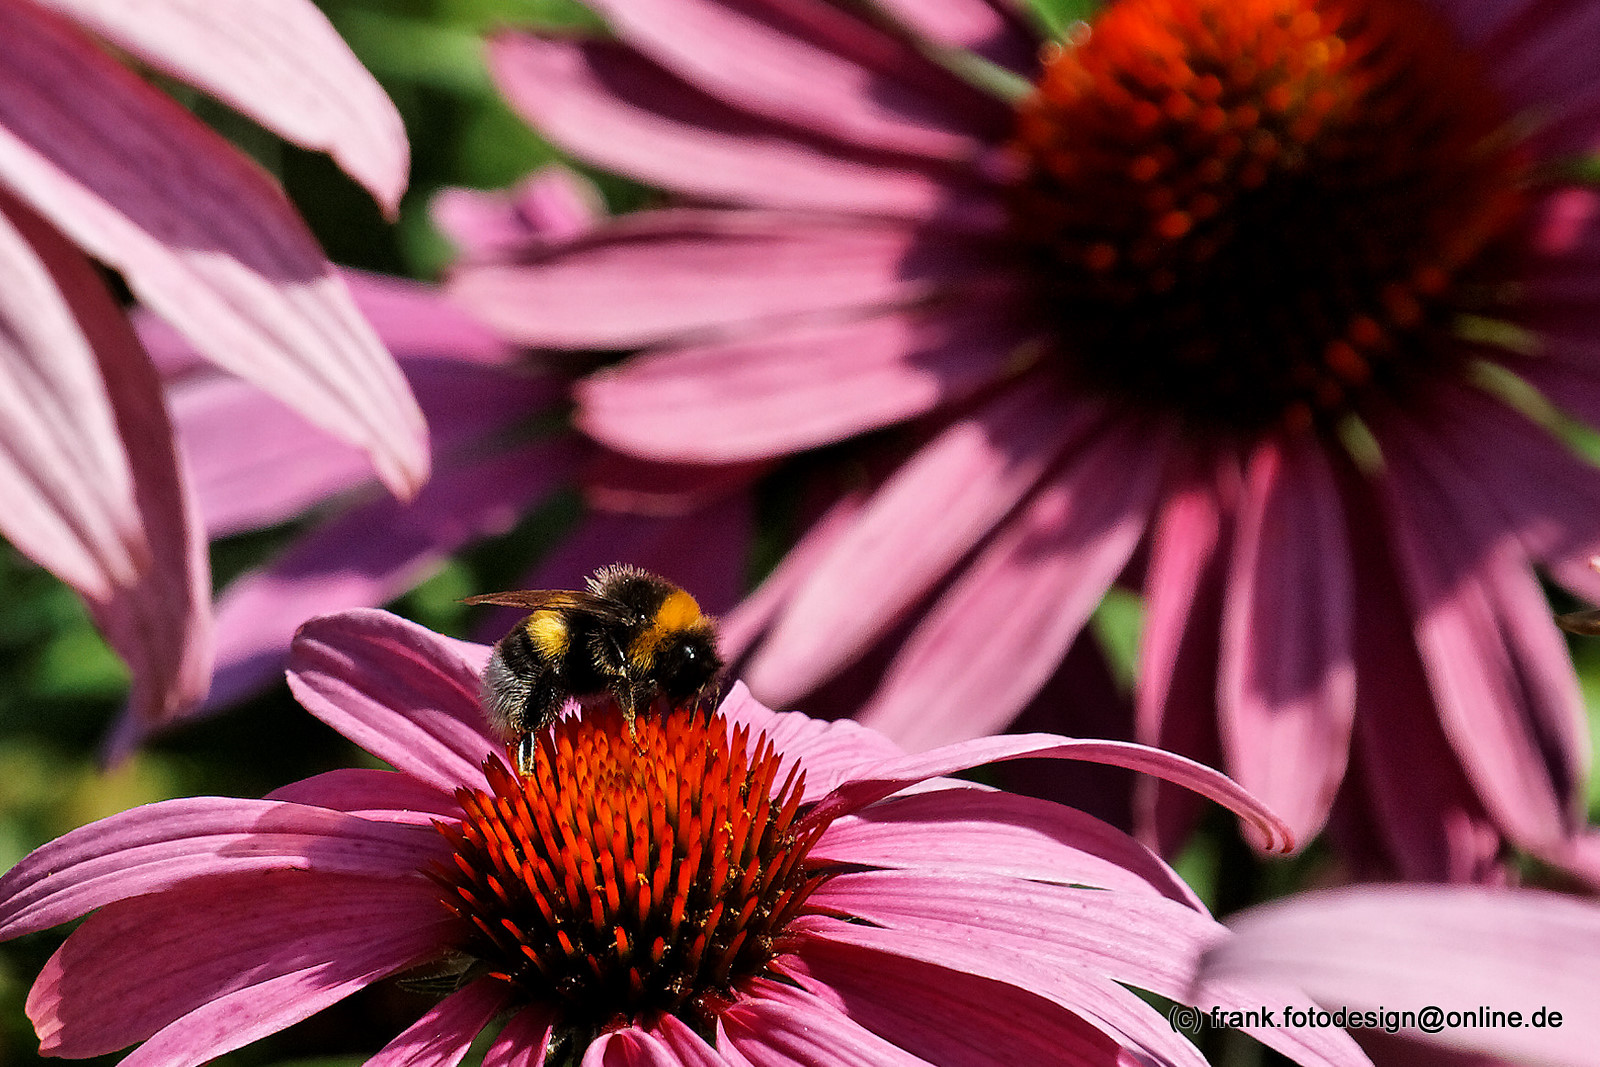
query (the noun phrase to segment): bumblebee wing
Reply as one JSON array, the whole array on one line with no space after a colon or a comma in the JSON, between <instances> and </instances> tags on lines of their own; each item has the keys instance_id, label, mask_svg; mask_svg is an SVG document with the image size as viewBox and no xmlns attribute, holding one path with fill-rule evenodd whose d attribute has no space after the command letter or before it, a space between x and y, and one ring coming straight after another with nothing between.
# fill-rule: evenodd
<instances>
[{"instance_id":1,"label":"bumblebee wing","mask_svg":"<svg viewBox=\"0 0 1600 1067\"><path fill-rule=\"evenodd\" d=\"M462 602L471 605L492 605L522 608L529 611L550 610L583 614L603 621L630 622L633 618L633 612L616 600L589 592L560 590L522 590L477 595L465 598Z\"/></svg>"}]
</instances>

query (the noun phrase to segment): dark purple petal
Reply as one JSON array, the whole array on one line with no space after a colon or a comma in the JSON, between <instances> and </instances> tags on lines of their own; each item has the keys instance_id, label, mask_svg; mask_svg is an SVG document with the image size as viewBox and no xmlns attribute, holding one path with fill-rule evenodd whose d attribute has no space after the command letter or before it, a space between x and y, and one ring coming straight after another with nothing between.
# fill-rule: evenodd
<instances>
[{"instance_id":1,"label":"dark purple petal","mask_svg":"<svg viewBox=\"0 0 1600 1067\"><path fill-rule=\"evenodd\" d=\"M1042 43L1032 30L1022 11L1022 5L1009 0L877 0L877 4L915 32L934 44L971 52L1031 80L1037 72Z\"/></svg>"}]
</instances>

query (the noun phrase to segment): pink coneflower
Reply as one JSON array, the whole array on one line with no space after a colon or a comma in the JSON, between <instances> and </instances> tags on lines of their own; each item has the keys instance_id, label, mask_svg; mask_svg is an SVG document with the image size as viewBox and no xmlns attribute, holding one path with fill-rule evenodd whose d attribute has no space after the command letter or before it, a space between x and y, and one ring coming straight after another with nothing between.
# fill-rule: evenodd
<instances>
[{"instance_id":1,"label":"pink coneflower","mask_svg":"<svg viewBox=\"0 0 1600 1067\"><path fill-rule=\"evenodd\" d=\"M456 1063L483 1028L501 1020L485 1063L762 1064L912 1063L1203 1063L1193 1047L1127 986L1185 998L1201 953L1226 935L1170 870L1131 838L1072 809L938 776L992 760L1036 755L1107 762L1162 775L1233 807L1269 848L1288 847L1283 825L1220 773L1141 746L1036 735L977 740L910 757L868 728L767 711L737 686L713 717L683 711L642 718L633 741L614 707L566 717L542 737L528 778L507 771L507 749L486 735L476 693L487 649L450 640L370 609L312 621L296 639L290 681L304 706L394 768L333 770L257 801L209 797L165 801L111 817L44 846L0 879L0 935L15 936L90 913L47 964L27 1002L46 1054L81 1058L141 1043L124 1063L197 1064L301 1020L365 985L397 973L456 977L456 989L369 1062ZM1266 1029L1257 1036L1305 1063L1364 1063L1347 1034ZM1213 983L1190 1000L1251 1008L1306 999L1292 982Z\"/></svg>"},{"instance_id":2,"label":"pink coneflower","mask_svg":"<svg viewBox=\"0 0 1600 1067\"><path fill-rule=\"evenodd\" d=\"M1535 1064L1592 1065L1600 1026L1591 1008L1600 994L1600 979L1592 963L1600 951L1600 904L1538 891L1453 887L1360 886L1307 894L1243 912L1228 921L1235 935L1207 954L1200 980L1280 980L1291 974L1324 1012L1361 1012L1360 1031L1380 1042L1383 1034ZM1482 1058L1422 1058L1415 1044L1395 1042L1392 1060L1384 1056L1378 1062L1483 1064Z\"/></svg>"},{"instance_id":3,"label":"pink coneflower","mask_svg":"<svg viewBox=\"0 0 1600 1067\"><path fill-rule=\"evenodd\" d=\"M1600 203L1562 164L1596 142L1600 11L1594 4L1426 0L1117 0L1061 41L1043 41L1008 4L986 1L596 0L618 41L499 37L490 55L502 89L534 126L577 155L679 194L686 204L632 215L528 260L462 269L457 290L510 337L541 344L646 350L580 388L580 425L604 443L651 459L716 464L774 459L904 423L905 458L867 496L847 498L800 544L750 610L765 634L744 672L759 698L790 704L865 657L888 662L858 716L914 748L1004 728L1042 688L1113 581L1142 582L1146 599L1137 695L1138 737L1223 764L1305 835L1338 810L1364 861L1421 878L1489 877L1504 840L1538 852L1559 849L1579 818L1589 745L1573 672L1532 569L1538 563L1592 596L1597 582L1578 565L1600 530L1600 477L1549 433L1555 407L1584 420L1600 418L1593 300L1600 291ZM1167 847L1187 829L1189 806L1166 790L1144 797L1145 827Z\"/></svg>"},{"instance_id":4,"label":"pink coneflower","mask_svg":"<svg viewBox=\"0 0 1600 1067\"><path fill-rule=\"evenodd\" d=\"M391 490L410 496L427 477L428 459L424 425L404 381L281 190L259 167L123 61L191 84L295 143L328 152L392 213L406 184L408 147L394 107L309 0L117 3L92 0L24 0L0 4L0 396L0 530L17 548L73 586L134 675L129 734L181 713L205 694L212 651L206 553L154 371L91 259L116 270L136 297L182 332L207 359L259 385L364 453Z\"/></svg>"}]
</instances>

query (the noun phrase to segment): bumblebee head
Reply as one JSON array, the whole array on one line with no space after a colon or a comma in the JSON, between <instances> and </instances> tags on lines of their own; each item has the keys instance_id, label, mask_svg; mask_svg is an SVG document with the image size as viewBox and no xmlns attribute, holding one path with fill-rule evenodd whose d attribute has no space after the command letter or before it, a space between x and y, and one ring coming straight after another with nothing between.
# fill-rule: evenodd
<instances>
[{"instance_id":1,"label":"bumblebee head","mask_svg":"<svg viewBox=\"0 0 1600 1067\"><path fill-rule=\"evenodd\" d=\"M709 625L701 625L675 631L657 647L654 669L662 694L675 703L702 694L711 688L723 666L716 649L714 633Z\"/></svg>"}]
</instances>

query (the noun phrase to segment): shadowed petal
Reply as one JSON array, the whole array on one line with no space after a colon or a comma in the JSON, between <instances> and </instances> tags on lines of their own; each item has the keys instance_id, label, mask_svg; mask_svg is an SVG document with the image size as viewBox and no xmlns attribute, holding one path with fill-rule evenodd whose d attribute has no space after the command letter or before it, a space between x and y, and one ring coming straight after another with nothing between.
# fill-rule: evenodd
<instances>
[{"instance_id":1,"label":"shadowed petal","mask_svg":"<svg viewBox=\"0 0 1600 1067\"><path fill-rule=\"evenodd\" d=\"M173 800L132 809L73 831L37 849L0 877L0 938L10 938L74 919L112 901L164 890L195 877L233 872L291 869L384 878L408 877L445 850L432 827L393 826L323 809L275 801L200 797Z\"/></svg>"},{"instance_id":2,"label":"shadowed petal","mask_svg":"<svg viewBox=\"0 0 1600 1067\"><path fill-rule=\"evenodd\" d=\"M660 1041L676 1058L670 1062L676 1067L725 1067L728 1061L690 1029L687 1025L672 1015L665 1015L650 1027L649 1032Z\"/></svg>"},{"instance_id":3,"label":"shadowed petal","mask_svg":"<svg viewBox=\"0 0 1600 1067\"><path fill-rule=\"evenodd\" d=\"M201 88L290 141L310 149L327 151L347 173L365 186L392 217L408 178L409 153L404 127L392 103L310 0L288 0L264 6L251 0L167 0L134 4L113 0L37 0L43 6L57 10L158 69Z\"/></svg>"},{"instance_id":4,"label":"shadowed petal","mask_svg":"<svg viewBox=\"0 0 1600 1067\"><path fill-rule=\"evenodd\" d=\"M1080 884L1145 895L1162 895L1199 909L1194 893L1156 856L1114 827L1070 807L1025 796L961 785L888 798L830 826L808 855L819 859L889 868L931 869L947 873L982 872L1035 881Z\"/></svg>"},{"instance_id":5,"label":"shadowed petal","mask_svg":"<svg viewBox=\"0 0 1600 1067\"><path fill-rule=\"evenodd\" d=\"M159 378L128 323L92 267L56 230L5 196L16 230L11 235L27 243L12 249L19 256L30 246L49 275L50 293L33 288L47 279L26 270L18 280L18 295L35 302L23 314L55 334L50 353L17 351L14 370L38 373L31 356L46 355L50 364L70 368L87 344L104 390L97 383L73 382L71 369L58 382L82 389L70 396L50 396L49 375L19 384L15 398L32 411L17 414L31 439L54 418L64 418L54 431L89 443L83 460L111 460L110 465L92 471L75 462L48 472L54 479L72 478L72 467L117 494L131 472L134 513L144 540L134 574L104 576L117 584L103 590L79 586L99 629L132 671L132 687L124 715L109 745L115 759L147 729L189 711L207 691L212 659L209 561L190 486L178 458ZM101 396L109 400L119 454L104 455ZM74 515L69 524L91 530L112 516L91 514L86 522ZM29 493L15 498L24 517L36 506ZM67 307L52 303L56 291L65 296ZM30 537L19 544L29 551L37 547ZM26 339L33 330L18 330L13 336ZM52 316L53 306L70 317ZM49 564L56 549L41 560Z\"/></svg>"},{"instance_id":6,"label":"shadowed petal","mask_svg":"<svg viewBox=\"0 0 1600 1067\"><path fill-rule=\"evenodd\" d=\"M742 680L731 686L719 709L731 725L747 725L755 732L764 732L785 761L782 773L786 774L790 763L797 761L803 765L806 777L802 800L807 803L817 800L861 770L901 755L903 751L886 737L849 719L828 722L796 712L774 713L753 697Z\"/></svg>"},{"instance_id":7,"label":"shadowed petal","mask_svg":"<svg viewBox=\"0 0 1600 1067\"><path fill-rule=\"evenodd\" d=\"M1559 114L1567 102L1592 91L1600 77L1593 64L1584 62L1582 55L1600 36L1600 13L1593 5L1569 0L1525 4L1515 17L1507 18L1497 26L1494 35L1482 43L1487 71L1515 109L1539 115Z\"/></svg>"},{"instance_id":8,"label":"shadowed petal","mask_svg":"<svg viewBox=\"0 0 1600 1067\"><path fill-rule=\"evenodd\" d=\"M428 880L372 880L288 870L210 878L106 906L85 921L49 961L28 996L27 1007L45 1054L77 1058L111 1052L138 1041L146 1042L123 1062L181 1067L200 1064L306 1017L376 979L440 951L447 943L448 921Z\"/></svg>"},{"instance_id":9,"label":"shadowed petal","mask_svg":"<svg viewBox=\"0 0 1600 1067\"><path fill-rule=\"evenodd\" d=\"M504 533L571 474L575 453L572 440L542 441L441 470L409 505L384 497L343 512L297 540L281 558L229 585L217 606L217 669L208 706L221 708L278 679L291 638L306 618L350 608L375 607L394 599L429 575L448 555L474 539Z\"/></svg>"},{"instance_id":10,"label":"shadowed petal","mask_svg":"<svg viewBox=\"0 0 1600 1067\"><path fill-rule=\"evenodd\" d=\"M836 1064L842 1067L933 1067L929 1063L866 1029L828 1002L813 994L765 979L755 979L751 984L752 995L725 1011L719 1019L719 1047L727 1045L753 1067L799 1067L810 1064Z\"/></svg>"},{"instance_id":11,"label":"shadowed petal","mask_svg":"<svg viewBox=\"0 0 1600 1067\"><path fill-rule=\"evenodd\" d=\"M1456 469L1429 437L1397 422L1376 424L1381 442L1401 441L1401 447L1385 447L1387 476L1380 485L1397 549L1397 565L1416 612L1414 631L1447 736L1486 806L1516 842L1534 851L1554 844L1569 833L1587 767L1588 745L1579 696L1566 648L1521 548L1494 519L1495 509L1475 491L1467 472Z\"/></svg>"},{"instance_id":12,"label":"shadowed petal","mask_svg":"<svg viewBox=\"0 0 1600 1067\"><path fill-rule=\"evenodd\" d=\"M1232 535L1231 511L1241 478L1237 457L1230 452L1216 457L1209 470L1202 459L1189 466L1182 456L1155 519L1145 584L1146 608L1137 664L1135 735L1140 742L1215 766L1222 762L1217 732L1216 677L1227 559ZM1141 835L1162 855L1173 855L1190 834L1203 806L1193 794L1142 775L1135 783L1135 808Z\"/></svg>"},{"instance_id":13,"label":"shadowed petal","mask_svg":"<svg viewBox=\"0 0 1600 1067\"><path fill-rule=\"evenodd\" d=\"M311 421L368 450L382 479L398 492L411 493L427 475L426 430L404 381L280 190L253 164L173 101L149 86L56 16L27 4L0 7L0 179L86 251L120 270L136 296L186 334L208 357L291 403Z\"/></svg>"},{"instance_id":14,"label":"shadowed petal","mask_svg":"<svg viewBox=\"0 0 1600 1067\"><path fill-rule=\"evenodd\" d=\"M1013 735L976 738L927 752L898 757L858 769L856 778L841 784L808 813L807 819L821 822L855 812L912 784L990 763L1029 757L1076 760L1129 768L1179 784L1234 811L1245 820L1245 828L1270 852L1289 852L1296 844L1286 825L1248 793L1223 774L1185 758L1127 742L1071 740L1051 735Z\"/></svg>"},{"instance_id":15,"label":"shadowed petal","mask_svg":"<svg viewBox=\"0 0 1600 1067\"><path fill-rule=\"evenodd\" d=\"M801 326L771 335L655 351L589 377L576 388L579 427L603 443L633 454L659 459L712 463L771 458L828 444L922 414L967 395L998 376L1034 332L1027 320L1003 302L975 309L916 309L841 323Z\"/></svg>"},{"instance_id":16,"label":"shadowed petal","mask_svg":"<svg viewBox=\"0 0 1600 1067\"><path fill-rule=\"evenodd\" d=\"M538 1067L543 1064L556 1014L552 1006L534 1004L523 1007L505 1025L492 1042L484 1057L484 1067Z\"/></svg>"},{"instance_id":17,"label":"shadowed petal","mask_svg":"<svg viewBox=\"0 0 1600 1067\"><path fill-rule=\"evenodd\" d=\"M1219 675L1220 735L1229 771L1291 825L1300 840L1310 840L1322 827L1345 772L1355 709L1355 679L1352 659L1351 568L1339 487L1318 441L1302 434L1292 439L1262 441L1249 459L1226 595Z\"/></svg>"},{"instance_id":18,"label":"shadowed petal","mask_svg":"<svg viewBox=\"0 0 1600 1067\"><path fill-rule=\"evenodd\" d=\"M459 819L461 808L453 796L398 772L365 768L340 768L300 780L274 790L264 799L332 809L383 822L400 823L431 827L435 818Z\"/></svg>"},{"instance_id":19,"label":"shadowed petal","mask_svg":"<svg viewBox=\"0 0 1600 1067\"><path fill-rule=\"evenodd\" d=\"M365 750L423 782L452 795L457 786L482 781L481 761L499 747L490 740L479 702L480 674L489 649L443 638L422 627L378 610L357 610L311 620L297 633L290 651L289 686L304 707Z\"/></svg>"},{"instance_id":20,"label":"shadowed petal","mask_svg":"<svg viewBox=\"0 0 1600 1067\"><path fill-rule=\"evenodd\" d=\"M1592 1008L1600 996L1600 979L1591 964L1600 950L1600 909L1591 902L1530 890L1514 891L1467 887L1367 886L1307 894L1247 911L1229 920L1235 934L1207 953L1202 977L1257 977L1292 980L1329 1008L1344 1006L1368 1010L1422 1007L1523 1009L1523 1026L1448 1027L1429 1037L1408 1028L1401 1032L1431 1042L1547 1064L1591 1065L1600 1029ZM1531 1010L1541 1007L1562 1012L1560 1026L1531 1027Z\"/></svg>"},{"instance_id":21,"label":"shadowed petal","mask_svg":"<svg viewBox=\"0 0 1600 1067\"><path fill-rule=\"evenodd\" d=\"M451 994L428 1010L420 1018L374 1056L365 1061L364 1067L457 1067L477 1036L512 998L512 987L498 979L482 978Z\"/></svg>"},{"instance_id":22,"label":"shadowed petal","mask_svg":"<svg viewBox=\"0 0 1600 1067\"><path fill-rule=\"evenodd\" d=\"M632 50L612 43L551 40L505 32L491 42L489 58L492 75L512 107L542 134L585 161L691 197L762 206L913 218L941 217L993 227L1001 222L1000 208L966 171L888 152L850 148L738 110L681 81Z\"/></svg>"},{"instance_id":23,"label":"shadowed petal","mask_svg":"<svg viewBox=\"0 0 1600 1067\"><path fill-rule=\"evenodd\" d=\"M982 244L924 236L897 224L794 219L770 213L668 209L631 216L606 225L550 253L514 264L469 264L457 271L450 285L455 298L508 337L523 344L565 347L629 347L709 330L739 327L800 315L907 302L928 296L938 284L973 278L994 265Z\"/></svg>"},{"instance_id":24,"label":"shadowed petal","mask_svg":"<svg viewBox=\"0 0 1600 1067\"><path fill-rule=\"evenodd\" d=\"M1164 435L1137 424L1121 423L1082 446L996 534L914 629L873 697L857 717L909 748L925 747L1000 729L1014 718L1053 674L1090 614L1125 565L1140 541L1167 455Z\"/></svg>"},{"instance_id":25,"label":"shadowed petal","mask_svg":"<svg viewBox=\"0 0 1600 1067\"><path fill-rule=\"evenodd\" d=\"M729 3L725 0L595 0L594 5L623 40L685 79L735 107L864 147L958 160L972 157L979 147L977 133L998 141L1009 133L1010 112L1000 100L979 92L908 43L843 10L815 0Z\"/></svg>"},{"instance_id":26,"label":"shadowed petal","mask_svg":"<svg viewBox=\"0 0 1600 1067\"><path fill-rule=\"evenodd\" d=\"M1102 425L1100 409L1086 403L1062 411L1060 394L1042 377L1004 392L921 448L872 496L854 522L829 547L825 556L812 566L743 674L754 690L771 703L783 704L804 693L854 659L938 583L1035 485L1061 451Z\"/></svg>"},{"instance_id":27,"label":"shadowed petal","mask_svg":"<svg viewBox=\"0 0 1600 1067\"><path fill-rule=\"evenodd\" d=\"M935 1064L1008 1067L1030 1063L1105 1067L1128 1055L1118 1043L1071 1011L1016 986L884 952L862 951L815 938L806 944L795 976L809 992L837 1001L842 1012L871 1030ZM1196 1052L1191 1054L1192 1062L1204 1064ZM895 996L884 996L885 989L895 989Z\"/></svg>"}]
</instances>

